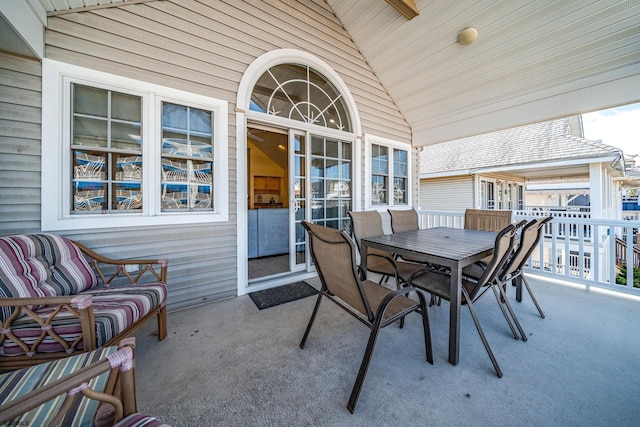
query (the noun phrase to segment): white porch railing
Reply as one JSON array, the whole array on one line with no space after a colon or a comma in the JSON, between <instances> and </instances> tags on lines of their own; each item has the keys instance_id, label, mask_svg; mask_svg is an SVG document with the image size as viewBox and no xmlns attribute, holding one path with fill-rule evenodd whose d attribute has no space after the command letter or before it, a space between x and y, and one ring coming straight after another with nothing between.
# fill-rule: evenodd
<instances>
[{"instance_id":1,"label":"white porch railing","mask_svg":"<svg viewBox=\"0 0 640 427\"><path fill-rule=\"evenodd\" d=\"M625 244L634 241L634 235L640 228L640 221L606 220L596 220L584 217L583 213L577 212L541 211L514 211L513 220L530 219L540 216L554 216L553 220L545 226L544 236L529 261L525 271L589 286L594 286L610 290L640 295L640 287L634 287L634 269L640 269L640 257L633 244ZM428 228L443 226L462 228L464 224L464 212L427 211L419 210L421 227ZM626 275L620 274L626 267Z\"/></svg>"}]
</instances>

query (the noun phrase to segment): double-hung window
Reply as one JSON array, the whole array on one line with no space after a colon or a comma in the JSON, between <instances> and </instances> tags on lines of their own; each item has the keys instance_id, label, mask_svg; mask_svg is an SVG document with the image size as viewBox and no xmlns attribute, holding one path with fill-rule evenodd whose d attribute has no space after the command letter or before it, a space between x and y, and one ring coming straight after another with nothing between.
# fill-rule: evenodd
<instances>
[{"instance_id":1,"label":"double-hung window","mask_svg":"<svg viewBox=\"0 0 640 427\"><path fill-rule=\"evenodd\" d=\"M141 134L142 128L142 97L105 89L76 84L71 84L71 99L72 107L70 156L72 160L71 193L70 215L79 215L98 213L140 211L142 207L142 181L143 159Z\"/></svg>"},{"instance_id":2,"label":"double-hung window","mask_svg":"<svg viewBox=\"0 0 640 427\"><path fill-rule=\"evenodd\" d=\"M403 144L368 136L367 141L367 168L366 199L367 206L373 207L410 206L411 187L410 182L410 148Z\"/></svg>"},{"instance_id":3,"label":"double-hung window","mask_svg":"<svg viewBox=\"0 0 640 427\"><path fill-rule=\"evenodd\" d=\"M196 223L228 220L227 103L220 100L44 59L43 64L43 95L42 230L60 230Z\"/></svg>"}]
</instances>

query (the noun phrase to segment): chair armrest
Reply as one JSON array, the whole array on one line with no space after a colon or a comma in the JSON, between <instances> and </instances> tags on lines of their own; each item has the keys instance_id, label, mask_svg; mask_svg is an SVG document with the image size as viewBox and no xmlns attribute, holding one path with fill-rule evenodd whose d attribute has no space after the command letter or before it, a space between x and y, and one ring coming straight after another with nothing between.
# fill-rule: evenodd
<instances>
[{"instance_id":1,"label":"chair armrest","mask_svg":"<svg viewBox=\"0 0 640 427\"><path fill-rule=\"evenodd\" d=\"M13 400L4 403L0 408L0 423L7 423L19 416L44 404L61 395L66 394L63 403L59 406L55 414L49 414L51 425L59 425L67 412L74 409L73 404L79 394L87 398L111 404L115 410L115 422L137 411L133 370L134 366L133 348L135 347L135 340L123 340L119 350L101 359L64 376L41 386ZM104 391L95 391L88 386L89 382L94 378L108 371L115 378L110 378Z\"/></svg>"},{"instance_id":2,"label":"chair armrest","mask_svg":"<svg viewBox=\"0 0 640 427\"><path fill-rule=\"evenodd\" d=\"M370 253L372 254L367 254L367 257L375 257L384 259L389 262L394 271L396 276L397 276L398 272L396 261L393 257L394 256L392 253L392 257L374 253Z\"/></svg>"},{"instance_id":3,"label":"chair armrest","mask_svg":"<svg viewBox=\"0 0 640 427\"><path fill-rule=\"evenodd\" d=\"M419 293L418 289L412 286L407 286L388 293L379 304L376 314L375 313L376 318L381 320L384 312L385 312L389 304L395 299L399 297L406 297L410 292L414 292Z\"/></svg>"},{"instance_id":4,"label":"chair armrest","mask_svg":"<svg viewBox=\"0 0 640 427\"><path fill-rule=\"evenodd\" d=\"M0 331L0 344L7 338L15 342L28 356L36 355L36 350L41 341L48 335L60 344L69 353L74 352L82 340L85 351L91 351L97 348L96 329L93 313L92 299L91 295L76 295L72 296L39 297L23 298L0 298L0 307L15 307L10 316L2 323ZM52 325L58 313L66 310L74 317L78 318L81 324L82 335L70 343L55 333ZM30 346L12 332L12 325L15 319L21 318L23 314L29 317L39 324L41 329L40 337ZM43 318L29 307L43 305L56 307Z\"/></svg>"},{"instance_id":5,"label":"chair armrest","mask_svg":"<svg viewBox=\"0 0 640 427\"><path fill-rule=\"evenodd\" d=\"M114 259L104 256L85 246L80 243L72 241L84 254L97 275L101 278L105 286L109 286L115 279L124 277L128 279L131 285L138 284L142 278L151 275L158 281L166 284L167 277L168 259ZM127 271L127 266L139 266L131 271Z\"/></svg>"}]
</instances>

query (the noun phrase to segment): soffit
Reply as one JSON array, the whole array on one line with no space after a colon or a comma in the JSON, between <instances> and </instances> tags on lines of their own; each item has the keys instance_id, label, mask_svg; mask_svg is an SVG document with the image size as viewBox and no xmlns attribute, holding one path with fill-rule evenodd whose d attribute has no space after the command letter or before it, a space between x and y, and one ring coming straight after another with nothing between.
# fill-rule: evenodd
<instances>
[{"instance_id":1,"label":"soffit","mask_svg":"<svg viewBox=\"0 0 640 427\"><path fill-rule=\"evenodd\" d=\"M482 0L453 2L449 0L415 0L420 15L408 20L384 0L325 0L342 23L412 128L414 145L426 145L550 119L640 101L640 3L635 1L607 0ZM33 9L54 13L77 8L105 7L113 3L150 0L27 0ZM478 41L468 46L462 46L456 42L458 32L467 27L475 27L479 33Z\"/></svg>"},{"instance_id":2,"label":"soffit","mask_svg":"<svg viewBox=\"0 0 640 427\"><path fill-rule=\"evenodd\" d=\"M563 0L482 0L453 2L449 0L415 0L420 14L410 21L385 3L366 0L326 0L342 23L412 128L414 145L425 145L622 104L640 100L638 85L628 85L640 80L640 3L610 0L567 1ZM467 27L475 27L479 33L478 41L468 46L457 44L457 33Z\"/></svg>"}]
</instances>

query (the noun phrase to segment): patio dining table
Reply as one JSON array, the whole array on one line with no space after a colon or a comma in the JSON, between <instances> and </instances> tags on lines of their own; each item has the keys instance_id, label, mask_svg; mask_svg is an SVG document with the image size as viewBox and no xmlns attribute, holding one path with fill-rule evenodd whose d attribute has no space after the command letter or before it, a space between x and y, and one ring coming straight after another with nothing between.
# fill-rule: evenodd
<instances>
[{"instance_id":1,"label":"patio dining table","mask_svg":"<svg viewBox=\"0 0 640 427\"><path fill-rule=\"evenodd\" d=\"M444 227L409 231L361 239L362 261L362 268L366 273L367 248L375 248L389 251L399 255L422 259L427 262L450 268L450 288L449 351L449 362L454 365L458 363L459 357L460 313L461 301L462 269L492 254L497 233L493 232Z\"/></svg>"}]
</instances>

